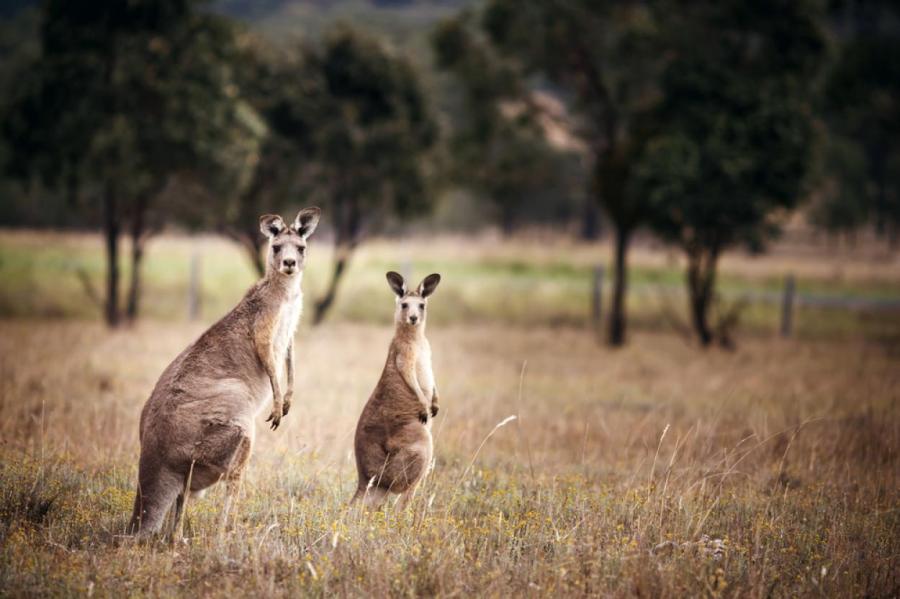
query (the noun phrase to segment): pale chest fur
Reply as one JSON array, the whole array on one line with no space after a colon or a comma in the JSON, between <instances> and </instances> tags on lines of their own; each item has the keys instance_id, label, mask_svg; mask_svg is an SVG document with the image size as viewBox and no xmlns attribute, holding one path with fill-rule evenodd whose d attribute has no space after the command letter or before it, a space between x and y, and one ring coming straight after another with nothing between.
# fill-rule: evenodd
<instances>
[{"instance_id":1,"label":"pale chest fur","mask_svg":"<svg viewBox=\"0 0 900 599\"><path fill-rule=\"evenodd\" d=\"M275 332L273 339L273 347L276 364L280 365L284 363L290 343L294 336L302 311L302 292L298 291L279 307Z\"/></svg>"},{"instance_id":2,"label":"pale chest fur","mask_svg":"<svg viewBox=\"0 0 900 599\"><path fill-rule=\"evenodd\" d=\"M423 338L419 342L416 354L416 376L420 387L428 401L432 397L434 385L434 378L432 369L431 352L430 346L427 340Z\"/></svg>"}]
</instances>

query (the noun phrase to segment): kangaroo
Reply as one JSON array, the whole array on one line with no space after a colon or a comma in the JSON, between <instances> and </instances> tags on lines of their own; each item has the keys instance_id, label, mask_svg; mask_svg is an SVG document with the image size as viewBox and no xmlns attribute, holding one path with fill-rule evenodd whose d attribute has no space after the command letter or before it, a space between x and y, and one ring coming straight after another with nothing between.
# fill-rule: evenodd
<instances>
[{"instance_id":1,"label":"kangaroo","mask_svg":"<svg viewBox=\"0 0 900 599\"><path fill-rule=\"evenodd\" d=\"M175 527L179 524L186 491L196 495L223 478L226 483L226 499L219 524L224 528L255 440L254 420L271 398L273 407L267 419L274 431L290 409L293 392L293 339L302 308L301 282L306 258L307 239L317 227L321 209L315 207L302 209L289 227L279 215L260 216L260 229L269 240L265 276L250 288L238 305L197 339L166 368L142 410L139 427L141 447L137 493L128 533L146 536L159 532L167 513L175 502ZM282 388L279 371L285 369L286 386Z\"/></svg>"},{"instance_id":2,"label":"kangaroo","mask_svg":"<svg viewBox=\"0 0 900 599\"><path fill-rule=\"evenodd\" d=\"M358 488L351 503L361 500L368 506L379 507L390 492L401 494L401 509L407 505L430 467L433 449L430 423L438 412L438 393L432 370L430 346L425 336L427 298L433 293L441 279L440 274L432 274L425 278L414 291L407 290L403 277L395 272L387 272L387 281L396 295L395 332L379 382L363 409L355 432L355 451L358 474Z\"/></svg>"}]
</instances>

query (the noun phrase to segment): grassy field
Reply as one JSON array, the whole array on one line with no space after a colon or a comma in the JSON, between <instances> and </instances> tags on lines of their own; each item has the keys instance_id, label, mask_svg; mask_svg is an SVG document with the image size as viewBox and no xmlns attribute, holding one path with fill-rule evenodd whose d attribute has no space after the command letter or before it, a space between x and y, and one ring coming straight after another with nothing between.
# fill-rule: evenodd
<instances>
[{"instance_id":1,"label":"grassy field","mask_svg":"<svg viewBox=\"0 0 900 599\"><path fill-rule=\"evenodd\" d=\"M101 266L93 238L0 235L5 319L0 319L0 596L512 596L897 596L900 592L900 355L895 338L870 332L897 326L886 318L871 325L850 318L841 330L813 322L798 339L780 340L761 326L741 336L737 351L700 350L677 334L654 331L652 311L636 301L639 325L623 351L605 349L575 316L587 310L585 273L605 255L603 248L542 244L376 243L360 252L335 315L323 326L298 332L296 405L277 432L260 425L236 523L221 535L216 525L224 489L217 488L187 507L186 541L137 545L122 536L130 512L136 478L139 411L161 371L206 325L184 321L184 277L193 241L168 237L150 247L148 317L133 327L110 332L97 321L70 271L72 264ZM349 513L345 508L356 484L351 437L359 411L378 378L390 336L391 297L380 271L411 254L416 275L435 269L450 273L432 300L429 332L443 407L434 425L436 465L408 512ZM787 269L805 283L856 295L894 292L893 265L772 256L767 264L736 256L725 264L724 280L733 285L774 286ZM201 239L206 320L235 300L252 278L243 256L223 241ZM663 254L638 251L635 282L676 272ZM325 250L314 250L307 291L323 286Z\"/></svg>"},{"instance_id":2,"label":"grassy field","mask_svg":"<svg viewBox=\"0 0 900 599\"><path fill-rule=\"evenodd\" d=\"M165 364L202 328L147 322L132 330L109 333L96 323L4 322L0 323L0 431L3 441L0 475L0 588L5 596L171 594L450 595L467 594L552 596L561 594L764 596L768 595L895 596L900 588L900 481L898 475L900 370L883 347L864 343L748 341L736 352L699 352L671 335L640 334L622 353L599 348L590 336L570 330L455 327L431 327L437 374L443 390L443 409L436 422L436 467L409 514L389 511L358 518L344 511L356 480L351 452L354 421L379 372L390 329L358 324L328 326L299 335L298 405L277 433L260 428L237 524L223 537L215 532L222 489L189 506L186 544L135 546L120 537L129 516L136 471L139 408ZM709 554L702 535L723 542L721 559ZM477 452L497 424L514 415L519 418L496 430Z\"/></svg>"}]
</instances>

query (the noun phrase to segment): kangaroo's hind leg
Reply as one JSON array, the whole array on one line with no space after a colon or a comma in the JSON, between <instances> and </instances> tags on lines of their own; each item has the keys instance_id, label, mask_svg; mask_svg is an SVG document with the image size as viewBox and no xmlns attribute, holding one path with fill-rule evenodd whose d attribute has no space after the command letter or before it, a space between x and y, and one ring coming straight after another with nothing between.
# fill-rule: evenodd
<instances>
[{"instance_id":1,"label":"kangaroo's hind leg","mask_svg":"<svg viewBox=\"0 0 900 599\"><path fill-rule=\"evenodd\" d=\"M371 510L377 510L382 506L387 498L388 494L387 490L378 486L373 486L369 487L359 487L350 504L355 504L360 501L362 507Z\"/></svg>"},{"instance_id":2,"label":"kangaroo's hind leg","mask_svg":"<svg viewBox=\"0 0 900 599\"><path fill-rule=\"evenodd\" d=\"M390 490L396 493L404 494L408 492L412 492L427 473L430 464L431 454L431 447L430 438L424 436L402 446L391 456L385 471L385 479L390 481Z\"/></svg>"},{"instance_id":3,"label":"kangaroo's hind leg","mask_svg":"<svg viewBox=\"0 0 900 599\"><path fill-rule=\"evenodd\" d=\"M422 477L416 481L404 492L400 496L398 503L398 510L402 511L406 509L409 504L415 496L416 491L422 479Z\"/></svg>"},{"instance_id":4,"label":"kangaroo's hind leg","mask_svg":"<svg viewBox=\"0 0 900 599\"><path fill-rule=\"evenodd\" d=\"M132 517L128 529L129 534L136 534L143 538L160 531L164 520L174 501L183 490L183 477L151 460L142 459L139 468L139 480Z\"/></svg>"},{"instance_id":5,"label":"kangaroo's hind leg","mask_svg":"<svg viewBox=\"0 0 900 599\"><path fill-rule=\"evenodd\" d=\"M195 448L192 456L194 463L190 492L197 493L218 482L224 481L226 486L225 501L220 517L219 528L223 530L232 511L236 496L239 490L242 476L251 455L253 440L252 430L237 423L228 422L206 421L204 425L203 436Z\"/></svg>"},{"instance_id":6,"label":"kangaroo's hind leg","mask_svg":"<svg viewBox=\"0 0 900 599\"><path fill-rule=\"evenodd\" d=\"M225 482L226 486L225 501L222 512L219 526L221 533L226 529L229 516L232 510L236 511L236 504L239 497L244 471L251 455L252 445L252 440L247 436L241 436L234 451L231 462L225 473Z\"/></svg>"}]
</instances>

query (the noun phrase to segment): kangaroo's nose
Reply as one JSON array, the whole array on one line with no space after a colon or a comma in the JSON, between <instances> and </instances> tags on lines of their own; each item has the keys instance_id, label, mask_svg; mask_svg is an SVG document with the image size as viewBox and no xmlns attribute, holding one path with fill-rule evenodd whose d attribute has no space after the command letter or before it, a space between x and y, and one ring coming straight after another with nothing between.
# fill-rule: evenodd
<instances>
[{"instance_id":1,"label":"kangaroo's nose","mask_svg":"<svg viewBox=\"0 0 900 599\"><path fill-rule=\"evenodd\" d=\"M284 259L282 264L286 267L294 267L296 264L296 260L294 259Z\"/></svg>"},{"instance_id":2,"label":"kangaroo's nose","mask_svg":"<svg viewBox=\"0 0 900 599\"><path fill-rule=\"evenodd\" d=\"M417 322L418 318L418 316L412 315L408 318L410 318L410 322L414 324Z\"/></svg>"}]
</instances>

